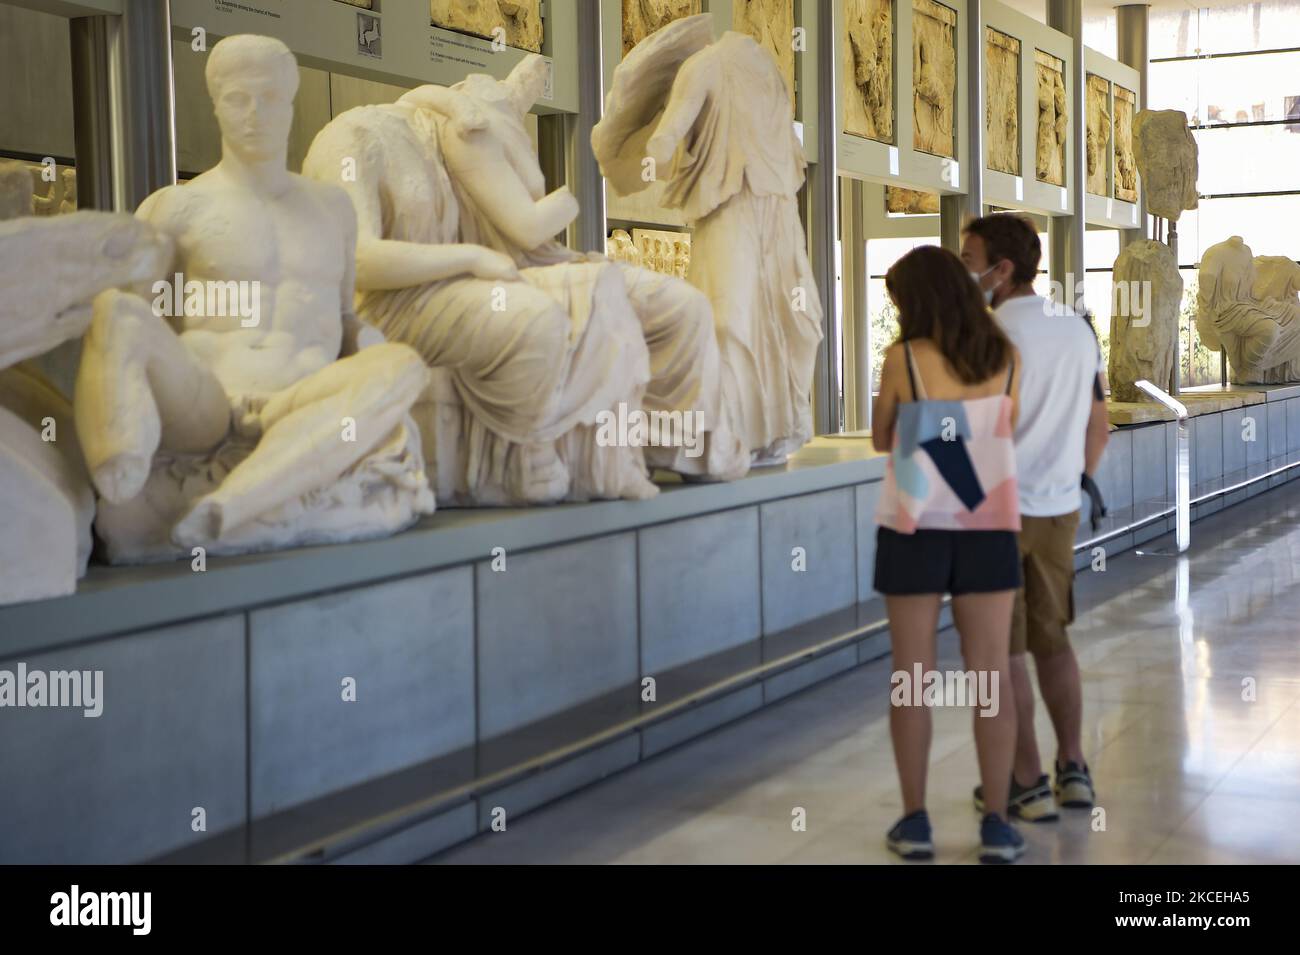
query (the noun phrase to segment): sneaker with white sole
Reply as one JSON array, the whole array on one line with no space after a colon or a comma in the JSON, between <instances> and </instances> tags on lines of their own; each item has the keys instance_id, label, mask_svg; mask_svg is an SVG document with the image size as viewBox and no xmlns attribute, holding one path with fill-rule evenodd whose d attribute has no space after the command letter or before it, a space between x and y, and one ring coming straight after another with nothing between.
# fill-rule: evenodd
<instances>
[{"instance_id":1,"label":"sneaker with white sole","mask_svg":"<svg viewBox=\"0 0 1300 955\"><path fill-rule=\"evenodd\" d=\"M1061 805L1067 808L1082 809L1091 809L1095 801L1095 791L1086 762L1082 765L1071 761L1062 766L1058 762L1056 766L1055 795Z\"/></svg>"},{"instance_id":2,"label":"sneaker with white sole","mask_svg":"<svg viewBox=\"0 0 1300 955\"><path fill-rule=\"evenodd\" d=\"M1010 786L1008 802L1008 815L1014 818L1033 823L1050 822L1059 820L1059 811L1046 775L1044 774L1034 783L1028 786L1021 786L1013 777ZM975 808L982 816L986 811L982 786L977 786L974 793Z\"/></svg>"},{"instance_id":3,"label":"sneaker with white sole","mask_svg":"<svg viewBox=\"0 0 1300 955\"><path fill-rule=\"evenodd\" d=\"M1024 854L1026 848L1024 839L1011 824L994 813L988 813L983 818L981 824L981 845L979 859L982 864L1006 864L1014 862Z\"/></svg>"},{"instance_id":4,"label":"sneaker with white sole","mask_svg":"<svg viewBox=\"0 0 1300 955\"><path fill-rule=\"evenodd\" d=\"M889 849L906 860L924 860L933 858L934 852L930 823L926 810L919 810L899 820L887 835L886 844Z\"/></svg>"}]
</instances>

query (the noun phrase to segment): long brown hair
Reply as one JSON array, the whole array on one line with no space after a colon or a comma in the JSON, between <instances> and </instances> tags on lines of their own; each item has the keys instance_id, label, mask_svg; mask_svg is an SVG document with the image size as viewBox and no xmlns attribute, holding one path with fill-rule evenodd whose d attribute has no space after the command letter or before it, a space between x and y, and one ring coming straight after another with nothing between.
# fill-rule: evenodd
<instances>
[{"instance_id":1,"label":"long brown hair","mask_svg":"<svg viewBox=\"0 0 1300 955\"><path fill-rule=\"evenodd\" d=\"M898 308L901 341L929 339L934 342L962 383L975 384L986 381L1007 368L1012 356L1012 343L992 318L982 294L962 261L950 251L937 246L928 245L916 248L901 257L888 271L885 278L886 287Z\"/></svg>"}]
</instances>

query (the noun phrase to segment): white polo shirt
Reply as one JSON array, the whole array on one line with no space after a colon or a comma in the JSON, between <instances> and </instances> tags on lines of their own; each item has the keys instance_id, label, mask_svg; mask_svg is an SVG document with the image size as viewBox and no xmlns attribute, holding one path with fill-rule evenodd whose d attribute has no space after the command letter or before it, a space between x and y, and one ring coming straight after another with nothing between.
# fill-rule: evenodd
<instances>
[{"instance_id":1,"label":"white polo shirt","mask_svg":"<svg viewBox=\"0 0 1300 955\"><path fill-rule=\"evenodd\" d=\"M1089 323L1072 310L1039 295L1008 298L993 314L1020 352L1021 370L1018 422L1015 433L1017 472L1021 514L1031 516L1054 516L1077 511L1081 505L1080 479L1084 469L1086 429L1094 399L1094 384L1101 367L1100 349Z\"/></svg>"}]
</instances>

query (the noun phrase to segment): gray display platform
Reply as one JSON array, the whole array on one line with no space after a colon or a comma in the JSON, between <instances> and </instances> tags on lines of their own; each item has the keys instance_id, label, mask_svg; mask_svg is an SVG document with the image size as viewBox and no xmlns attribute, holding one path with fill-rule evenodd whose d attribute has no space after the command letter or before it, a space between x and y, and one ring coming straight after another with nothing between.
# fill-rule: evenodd
<instances>
[{"instance_id":1,"label":"gray display platform","mask_svg":"<svg viewBox=\"0 0 1300 955\"><path fill-rule=\"evenodd\" d=\"M885 464L863 437L819 438L785 467L759 471L735 483L666 487L656 499L509 511L443 512L392 539L209 562L203 574L182 563L145 568L96 568L72 597L0 608L0 669L102 671L103 715L87 719L79 708L18 708L1 711L0 862L263 861L413 861L808 686L889 652L883 604L872 591L876 506ZM1300 397L1200 416L1193 421L1193 479L1197 518L1294 477L1300 460ZM1115 430L1098 480L1113 511L1099 532L1081 528L1079 562L1086 567L1097 545L1112 555L1167 531L1173 478L1174 424L1156 423Z\"/></svg>"}]
</instances>

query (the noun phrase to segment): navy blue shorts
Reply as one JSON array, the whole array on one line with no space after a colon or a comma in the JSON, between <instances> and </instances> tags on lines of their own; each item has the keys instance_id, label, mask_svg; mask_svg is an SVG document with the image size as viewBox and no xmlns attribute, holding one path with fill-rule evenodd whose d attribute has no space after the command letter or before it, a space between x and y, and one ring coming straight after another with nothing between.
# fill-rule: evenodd
<instances>
[{"instance_id":1,"label":"navy blue shorts","mask_svg":"<svg viewBox=\"0 0 1300 955\"><path fill-rule=\"evenodd\" d=\"M878 528L874 586L878 592L889 595L950 594L956 597L963 594L1016 590L1022 585L1021 564L1016 536L1013 531L919 529L914 534L903 534L886 527Z\"/></svg>"}]
</instances>

